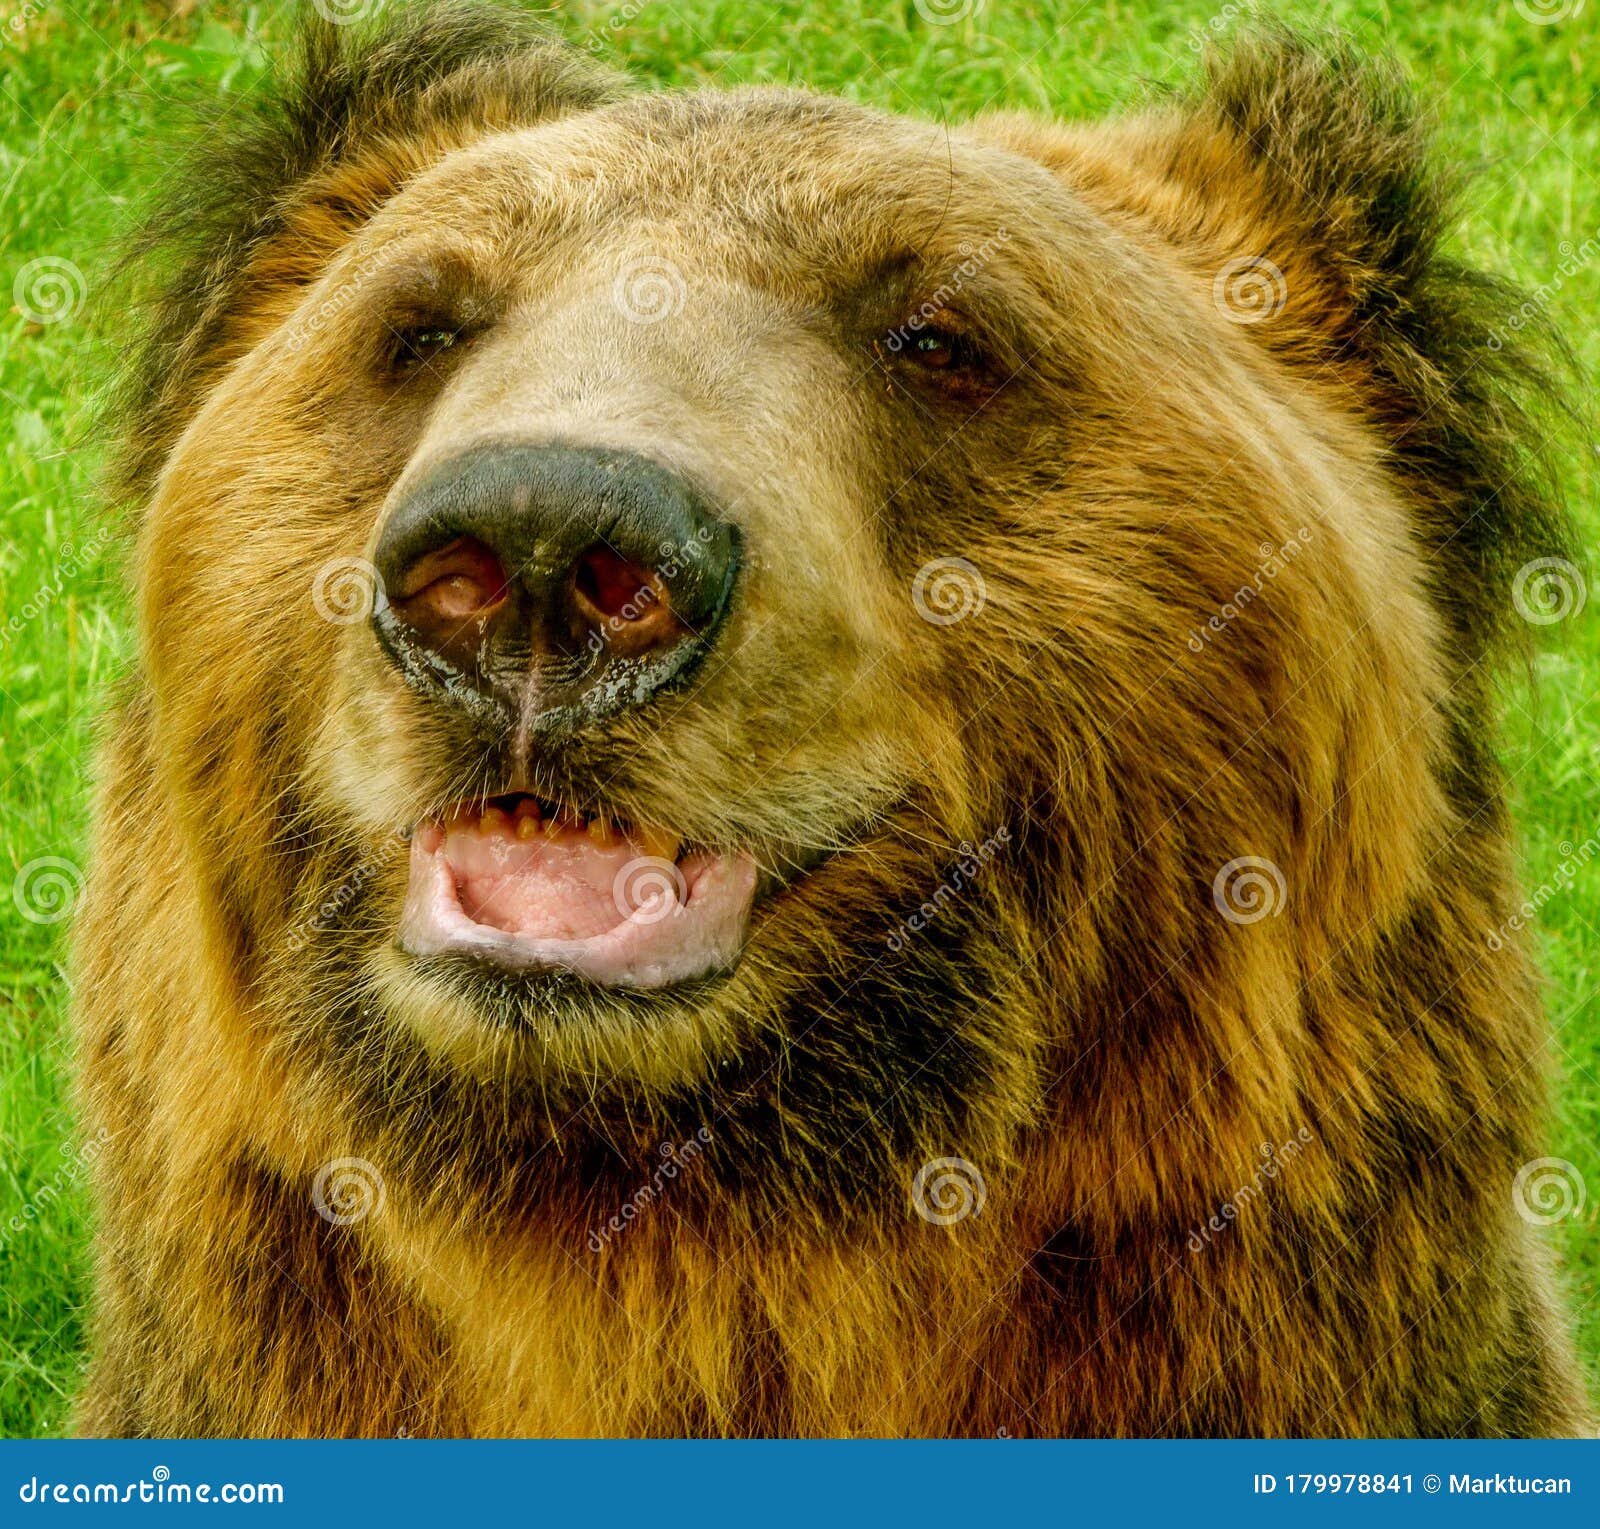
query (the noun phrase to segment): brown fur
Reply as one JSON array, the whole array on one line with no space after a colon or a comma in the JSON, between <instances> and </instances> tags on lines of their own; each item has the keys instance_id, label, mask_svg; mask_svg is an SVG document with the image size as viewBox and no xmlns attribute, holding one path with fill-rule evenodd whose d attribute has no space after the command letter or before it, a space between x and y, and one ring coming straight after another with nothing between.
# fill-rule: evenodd
<instances>
[{"instance_id":1,"label":"brown fur","mask_svg":"<svg viewBox=\"0 0 1600 1529\"><path fill-rule=\"evenodd\" d=\"M125 482L138 494L141 654L102 751L94 873L77 941L85 1110L113 1143L102 1157L94 1356L78 1426L110 1434L1552 1434L1592 1426L1541 1249L1512 1203L1513 1175L1541 1150L1543 1019L1526 954L1488 938L1516 902L1488 701L1517 565L1558 547L1559 517L1539 487L1516 363L1483 350L1486 285L1439 255L1445 212L1403 92L1341 46L1257 32L1191 96L1100 128L1000 117L945 132L790 91L630 95L496 10L431 8L375 41L313 32L299 79L153 227L145 252L168 276L129 396ZM459 734L399 683L364 626L317 619L317 571L370 550L387 506L430 465L480 439L560 437L644 451L710 485L752 549L729 632L693 681L630 720L533 764L544 787L757 853L774 875L738 969L710 986L652 995L464 983L393 948L409 823L495 780L501 743ZM938 289L987 346L990 369L948 387L911 368L884 337ZM955 555L982 570L984 608L947 626L920 620L909 592L919 567ZM474 335L402 387L383 380L388 330L439 309ZM984 1208L947 1227L912 1210L918 1165L955 1155L983 1173ZM1218 271L1259 254L1283 271L1283 311L1240 325L1213 300ZM1282 910L1251 924L1222 917L1212 884L1241 855L1282 868ZM679 311L645 326L619 316L616 280L645 257L676 270ZM382 1176L383 1202L347 1224L317 1214L312 1186L344 1157ZM1190 643L1277 547L1303 548L1212 639ZM1198 1253L1189 1238L1256 1177L1263 1144L1301 1142ZM595 1252L593 1233L703 1129L647 1209ZM915 931L890 939L978 843L998 847Z\"/></svg>"}]
</instances>

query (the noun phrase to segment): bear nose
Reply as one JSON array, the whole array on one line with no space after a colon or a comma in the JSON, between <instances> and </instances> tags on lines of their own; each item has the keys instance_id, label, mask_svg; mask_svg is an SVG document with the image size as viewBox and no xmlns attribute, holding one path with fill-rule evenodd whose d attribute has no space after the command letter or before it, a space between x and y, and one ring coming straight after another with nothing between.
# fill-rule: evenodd
<instances>
[{"instance_id":1,"label":"bear nose","mask_svg":"<svg viewBox=\"0 0 1600 1529\"><path fill-rule=\"evenodd\" d=\"M559 445L482 445L433 469L390 514L373 557L381 592L372 625L385 651L413 686L449 702L496 697L514 711L585 720L641 704L688 669L709 646L729 603L740 559L737 531L682 477L636 453Z\"/></svg>"}]
</instances>

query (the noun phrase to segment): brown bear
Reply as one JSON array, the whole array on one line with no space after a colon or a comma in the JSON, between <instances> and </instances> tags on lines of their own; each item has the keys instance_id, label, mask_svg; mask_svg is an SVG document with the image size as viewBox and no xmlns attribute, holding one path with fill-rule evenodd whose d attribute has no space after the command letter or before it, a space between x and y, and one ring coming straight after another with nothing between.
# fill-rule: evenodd
<instances>
[{"instance_id":1,"label":"brown bear","mask_svg":"<svg viewBox=\"0 0 1600 1529\"><path fill-rule=\"evenodd\" d=\"M1405 90L1343 42L1257 29L1180 94L1107 126L1001 116L947 129L788 89L642 93L500 8L432 4L369 29L313 26L277 93L208 133L142 246L159 291L124 401L124 487L137 501L138 654L100 751L94 862L76 949L84 1111L103 1131L92 1365L76 1418L82 1433L147 1435L1562 1435L1593 1427L1550 1271L1516 1182L1542 1149L1544 1028L1534 971L1504 921L1516 900L1491 693L1514 632L1513 581L1562 548L1563 518L1539 471L1539 363L1488 339L1502 289L1441 253L1450 203Z\"/></svg>"}]
</instances>

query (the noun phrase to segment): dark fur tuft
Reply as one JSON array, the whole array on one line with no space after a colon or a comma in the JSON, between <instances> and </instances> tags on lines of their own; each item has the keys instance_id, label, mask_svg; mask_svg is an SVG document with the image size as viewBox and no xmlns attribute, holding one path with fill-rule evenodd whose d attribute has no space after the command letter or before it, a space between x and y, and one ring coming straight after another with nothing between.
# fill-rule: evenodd
<instances>
[{"instance_id":1,"label":"dark fur tuft","mask_svg":"<svg viewBox=\"0 0 1600 1529\"><path fill-rule=\"evenodd\" d=\"M1508 338L1503 326L1524 300L1513 284L1464 266L1445 251L1458 205L1459 177L1445 169L1415 95L1393 61L1376 60L1339 36L1308 39L1283 27L1253 28L1208 61L1206 76L1189 105L1199 123L1232 133L1257 158L1274 212L1291 241L1321 255L1329 289L1343 300L1329 312L1321 363L1364 378L1375 410L1391 436L1396 468L1415 488L1416 522L1433 578L1433 595L1458 632L1467 696L1481 689L1474 671L1504 643L1528 632L1512 605L1516 572L1534 558L1568 554L1572 539L1550 459L1551 436L1561 428L1558 381L1566 369L1566 356L1554 332L1529 325Z\"/></svg>"}]
</instances>

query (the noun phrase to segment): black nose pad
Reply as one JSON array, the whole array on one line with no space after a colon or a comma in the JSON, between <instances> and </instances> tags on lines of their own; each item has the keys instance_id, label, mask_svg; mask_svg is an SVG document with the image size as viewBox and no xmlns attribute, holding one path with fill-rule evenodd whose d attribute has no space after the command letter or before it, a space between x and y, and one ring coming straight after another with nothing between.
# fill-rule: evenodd
<instances>
[{"instance_id":1,"label":"black nose pad","mask_svg":"<svg viewBox=\"0 0 1600 1529\"><path fill-rule=\"evenodd\" d=\"M689 483L659 464L630 453L556 445L486 445L438 466L392 511L373 557L384 596L372 618L380 643L411 684L446 702L492 705L545 727L588 721L645 703L664 686L682 677L711 644L729 605L739 566L739 535Z\"/></svg>"}]
</instances>

